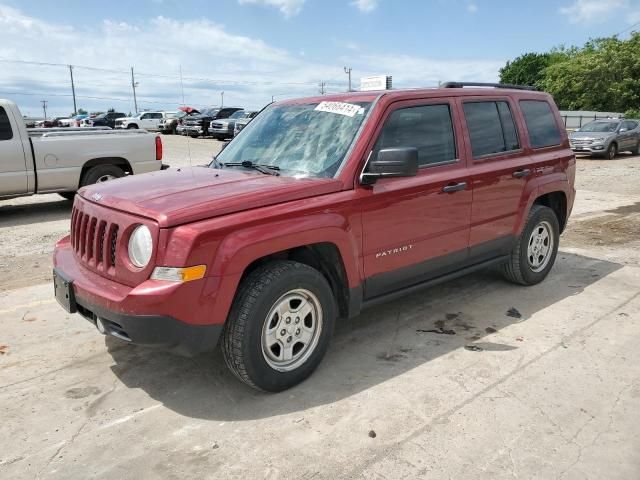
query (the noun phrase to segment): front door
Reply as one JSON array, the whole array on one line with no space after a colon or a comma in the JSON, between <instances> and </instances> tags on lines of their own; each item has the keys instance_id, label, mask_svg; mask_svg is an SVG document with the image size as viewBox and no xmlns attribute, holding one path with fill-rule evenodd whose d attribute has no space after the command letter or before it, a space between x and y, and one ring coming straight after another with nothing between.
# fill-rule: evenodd
<instances>
[{"instance_id":1,"label":"front door","mask_svg":"<svg viewBox=\"0 0 640 480\"><path fill-rule=\"evenodd\" d=\"M0 196L6 196L26 193L28 189L26 163L26 158L21 139L18 132L14 132L9 116L12 114L0 106ZM22 121L22 119L18 119L15 121Z\"/></svg>"},{"instance_id":2,"label":"front door","mask_svg":"<svg viewBox=\"0 0 640 480\"><path fill-rule=\"evenodd\" d=\"M454 104L447 100L413 100L392 104L386 113L383 125L379 130L369 158L375 158L380 149L398 147L414 147L418 149L420 169L416 177L379 179L372 187L358 186L363 189L362 206L364 269L366 275L364 298L372 298L417 284L448 272L463 264L467 257L472 195L470 182L464 157L459 157L461 132Z\"/></svg>"}]
</instances>

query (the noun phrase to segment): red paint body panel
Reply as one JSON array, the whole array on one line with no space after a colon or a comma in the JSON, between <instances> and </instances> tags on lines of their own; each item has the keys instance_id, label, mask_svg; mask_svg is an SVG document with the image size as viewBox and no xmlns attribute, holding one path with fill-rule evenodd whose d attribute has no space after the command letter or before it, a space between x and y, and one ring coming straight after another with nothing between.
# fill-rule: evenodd
<instances>
[{"instance_id":1,"label":"red paint body panel","mask_svg":"<svg viewBox=\"0 0 640 480\"><path fill-rule=\"evenodd\" d=\"M84 188L73 207L122 226L115 267L111 274L93 267L76 254L67 237L57 244L53 263L73 279L75 294L98 306L129 314L167 315L191 325L224 324L242 275L251 263L263 257L306 245L325 243L334 245L341 256L348 289L363 289L365 299L369 280L454 254L461 260L476 246L507 236L519 236L532 204L543 193L564 192L569 216L574 198L575 160L562 127L562 145L532 151L518 100L522 99L548 100L553 107L558 127L563 124L550 96L535 92L486 89L436 89L426 90L354 93L288 101L283 103L322 101L371 101L375 102L335 179L302 179L205 168L167 170ZM447 102L452 110L458 157L455 162L420 169L415 177L381 179L372 186L360 185L359 178L387 116L398 107ZM461 104L471 99L496 99L509 101L522 147L521 151L474 160ZM126 247L129 235L137 223L150 226L154 242L154 256L148 268L138 270L128 262ZM154 266L180 266L207 265L206 278L183 284L148 280ZM441 188L451 183L467 182L465 190L444 194ZM532 171L527 178L514 178L511 173L524 167ZM399 254L383 255L379 253L400 248ZM382 293L370 288L369 296Z\"/></svg>"}]
</instances>

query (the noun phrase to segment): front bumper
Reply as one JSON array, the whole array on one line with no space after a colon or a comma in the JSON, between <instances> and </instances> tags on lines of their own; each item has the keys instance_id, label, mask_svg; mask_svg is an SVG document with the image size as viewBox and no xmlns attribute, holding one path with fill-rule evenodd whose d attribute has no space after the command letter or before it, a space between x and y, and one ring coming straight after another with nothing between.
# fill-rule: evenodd
<instances>
[{"instance_id":1,"label":"front bumper","mask_svg":"<svg viewBox=\"0 0 640 480\"><path fill-rule=\"evenodd\" d=\"M607 150L608 144L601 143L585 144L583 145L570 143L570 147L574 153L578 154L582 154L595 155L604 154Z\"/></svg>"},{"instance_id":2,"label":"front bumper","mask_svg":"<svg viewBox=\"0 0 640 480\"><path fill-rule=\"evenodd\" d=\"M83 267L74 256L68 237L57 243L54 253L54 284L58 301L69 313L78 313L95 325L99 323L103 333L137 345L162 348L184 356L192 356L215 349L224 324L205 323L211 318L211 309L215 307L215 295L218 285L218 278L210 277L186 283L177 283L148 280L136 287L130 287L101 276ZM68 301L61 301L59 291L62 283L61 278L68 283Z\"/></svg>"}]
</instances>

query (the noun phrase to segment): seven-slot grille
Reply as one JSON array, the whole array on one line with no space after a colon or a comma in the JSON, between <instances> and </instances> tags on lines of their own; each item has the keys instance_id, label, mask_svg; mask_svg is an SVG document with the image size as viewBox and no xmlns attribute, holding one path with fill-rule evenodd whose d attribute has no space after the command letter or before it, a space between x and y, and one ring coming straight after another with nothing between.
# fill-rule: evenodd
<instances>
[{"instance_id":1,"label":"seven-slot grille","mask_svg":"<svg viewBox=\"0 0 640 480\"><path fill-rule=\"evenodd\" d=\"M77 257L83 262L99 269L107 270L116 265L116 248L119 229L119 224L111 223L83 212L74 207L72 211L71 222L71 245Z\"/></svg>"}]
</instances>

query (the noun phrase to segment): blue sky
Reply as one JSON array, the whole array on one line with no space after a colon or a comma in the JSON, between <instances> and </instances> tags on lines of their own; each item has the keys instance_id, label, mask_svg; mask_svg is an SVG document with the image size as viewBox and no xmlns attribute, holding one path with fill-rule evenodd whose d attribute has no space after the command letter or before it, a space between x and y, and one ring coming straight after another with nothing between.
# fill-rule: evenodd
<instances>
[{"instance_id":1,"label":"blue sky","mask_svg":"<svg viewBox=\"0 0 640 480\"><path fill-rule=\"evenodd\" d=\"M14 99L29 114L40 113L40 100L47 99L51 114L66 114L72 110L68 70L61 66L24 64L20 61L76 65L74 72L79 106L93 111L113 107L127 112L134 109L128 68L135 66L139 108L174 108L183 103L199 106L219 104L223 90L225 103L258 109L273 97L282 98L317 94L319 81L325 81L329 92L345 90L347 78L342 66L351 65L356 88L362 75L393 74L395 87L433 86L440 80L495 81L503 62L529 51L544 51L555 45L579 45L591 37L613 35L640 22L640 0L572 0L525 2L490 0L195 0L152 0L95 2L69 0L64 2L0 0L0 97Z\"/></svg>"}]
</instances>

